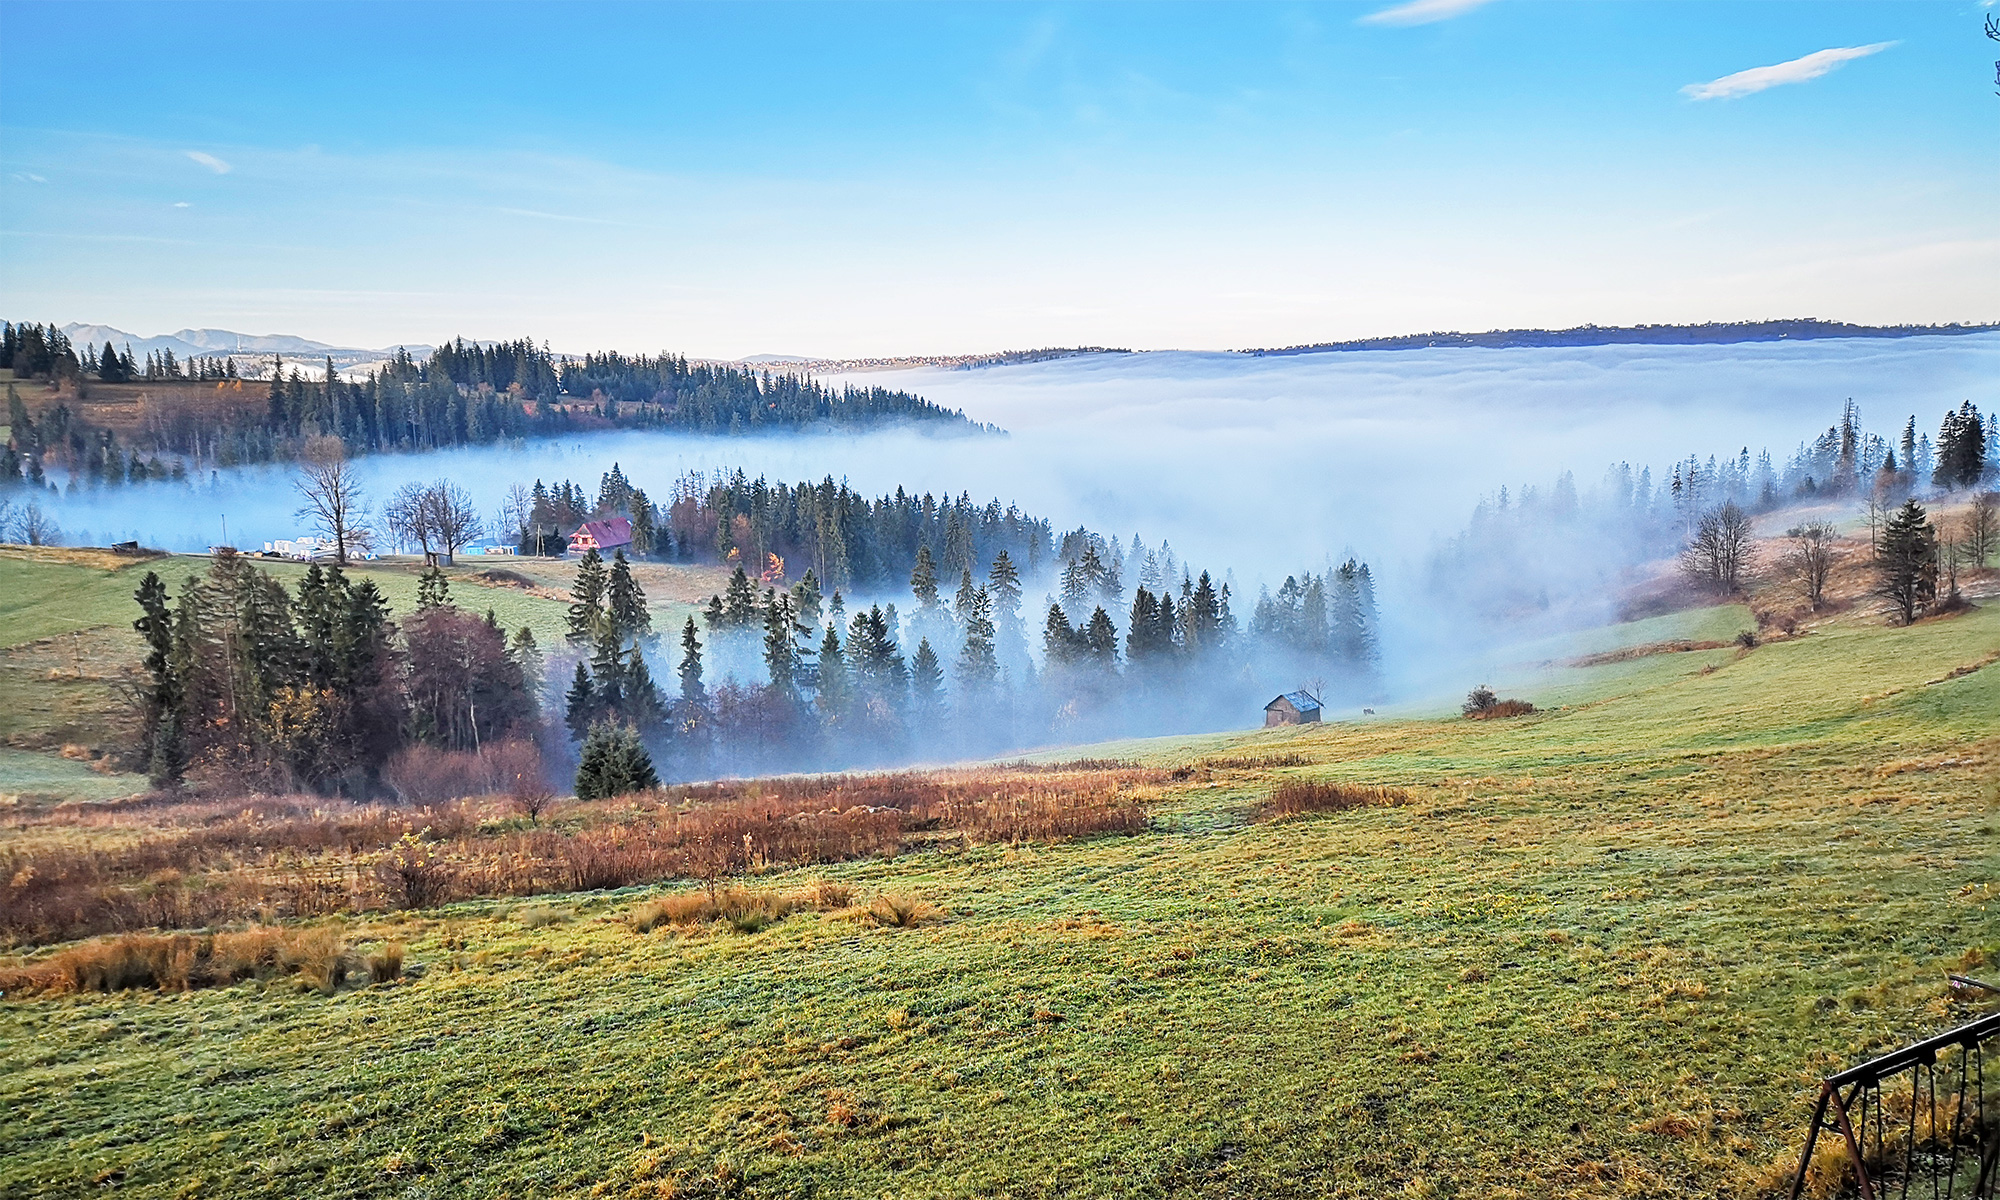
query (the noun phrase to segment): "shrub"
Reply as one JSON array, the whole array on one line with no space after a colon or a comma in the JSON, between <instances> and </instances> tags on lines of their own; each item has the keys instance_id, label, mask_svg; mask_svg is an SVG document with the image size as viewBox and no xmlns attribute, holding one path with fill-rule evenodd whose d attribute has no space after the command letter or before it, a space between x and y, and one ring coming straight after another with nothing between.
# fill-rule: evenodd
<instances>
[{"instance_id":1,"label":"shrub","mask_svg":"<svg viewBox=\"0 0 2000 1200\"><path fill-rule=\"evenodd\" d=\"M1413 798L1402 788L1295 780L1283 783L1273 791L1261 809L1264 819L1277 819L1318 812L1335 812L1363 808L1406 804Z\"/></svg>"},{"instance_id":2,"label":"shrub","mask_svg":"<svg viewBox=\"0 0 2000 1200\"><path fill-rule=\"evenodd\" d=\"M406 909L434 908L450 895L454 881L454 871L443 859L436 847L423 841L415 833L407 833L376 863L375 874L394 906Z\"/></svg>"},{"instance_id":3,"label":"shrub","mask_svg":"<svg viewBox=\"0 0 2000 1200\"><path fill-rule=\"evenodd\" d=\"M1488 686L1482 685L1471 691L1462 707L1462 713L1468 719L1478 720L1497 719L1530 714L1536 711L1535 706L1528 702L1516 699L1500 699Z\"/></svg>"},{"instance_id":4,"label":"shrub","mask_svg":"<svg viewBox=\"0 0 2000 1200\"><path fill-rule=\"evenodd\" d=\"M1756 649L1759 643L1756 633L1752 630L1743 630L1738 633L1734 639L1737 646L1744 650Z\"/></svg>"}]
</instances>

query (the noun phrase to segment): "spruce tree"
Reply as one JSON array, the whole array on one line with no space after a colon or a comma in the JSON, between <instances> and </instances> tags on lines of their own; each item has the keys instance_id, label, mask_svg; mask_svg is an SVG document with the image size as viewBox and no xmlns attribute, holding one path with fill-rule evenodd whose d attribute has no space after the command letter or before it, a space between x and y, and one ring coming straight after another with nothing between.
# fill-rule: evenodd
<instances>
[{"instance_id":1,"label":"spruce tree","mask_svg":"<svg viewBox=\"0 0 2000 1200\"><path fill-rule=\"evenodd\" d=\"M1068 618L1059 604L1051 604L1044 626L1044 651L1045 661L1052 666L1069 662L1075 656L1078 646L1078 637Z\"/></svg>"},{"instance_id":2,"label":"spruce tree","mask_svg":"<svg viewBox=\"0 0 2000 1200\"><path fill-rule=\"evenodd\" d=\"M1151 658L1159 652L1157 623L1159 603L1148 588L1141 586L1136 589L1129 615L1126 642L1126 653L1128 661L1136 665Z\"/></svg>"},{"instance_id":3,"label":"spruce tree","mask_svg":"<svg viewBox=\"0 0 2000 1200\"><path fill-rule=\"evenodd\" d=\"M580 660L576 666L574 679L566 695L565 724L573 740L581 741L595 722L597 715L595 697L589 672Z\"/></svg>"},{"instance_id":4,"label":"spruce tree","mask_svg":"<svg viewBox=\"0 0 2000 1200\"><path fill-rule=\"evenodd\" d=\"M659 780L655 767L637 732L626 726L601 723L591 727L584 743L575 786L576 794L580 800L608 799L659 788Z\"/></svg>"},{"instance_id":5,"label":"spruce tree","mask_svg":"<svg viewBox=\"0 0 2000 1200\"><path fill-rule=\"evenodd\" d=\"M177 782L185 765L180 736L183 704L179 677L174 668L174 620L166 587L155 572L148 571L135 595L143 614L133 624L149 648L143 664L149 680L142 691L149 776L157 786Z\"/></svg>"},{"instance_id":6,"label":"spruce tree","mask_svg":"<svg viewBox=\"0 0 2000 1200\"><path fill-rule=\"evenodd\" d=\"M919 545L910 580L911 588L921 611L926 612L935 608L938 602L938 576L935 562L928 546Z\"/></svg>"},{"instance_id":7,"label":"spruce tree","mask_svg":"<svg viewBox=\"0 0 2000 1200\"><path fill-rule=\"evenodd\" d=\"M643 639L651 635L651 619L644 592L633 576L623 550L615 551L606 591L606 621L614 636L623 642Z\"/></svg>"},{"instance_id":8,"label":"spruce tree","mask_svg":"<svg viewBox=\"0 0 2000 1200\"><path fill-rule=\"evenodd\" d=\"M991 604L988 592L982 587L974 591L964 623L964 641L958 664L958 674L962 687L975 694L989 690L998 679L998 666L994 642L995 630L991 617Z\"/></svg>"},{"instance_id":9,"label":"spruce tree","mask_svg":"<svg viewBox=\"0 0 2000 1200\"><path fill-rule=\"evenodd\" d=\"M834 623L828 622L818 655L819 685L817 701L821 720L830 725L837 725L843 721L849 709L851 697L850 681L841 643Z\"/></svg>"},{"instance_id":10,"label":"spruce tree","mask_svg":"<svg viewBox=\"0 0 2000 1200\"><path fill-rule=\"evenodd\" d=\"M794 611L792 594L773 594L765 606L764 639L764 658L771 686L787 698L795 696L798 670L798 652L795 641Z\"/></svg>"},{"instance_id":11,"label":"spruce tree","mask_svg":"<svg viewBox=\"0 0 2000 1200\"><path fill-rule=\"evenodd\" d=\"M429 568L420 576L418 588L417 609L421 611L450 605L450 593L448 580L440 569L434 566Z\"/></svg>"},{"instance_id":12,"label":"spruce tree","mask_svg":"<svg viewBox=\"0 0 2000 1200\"><path fill-rule=\"evenodd\" d=\"M594 548L586 551L579 563L567 617L567 640L573 644L585 644L594 640L604 619L603 604L608 584L608 578L598 551Z\"/></svg>"},{"instance_id":13,"label":"spruce tree","mask_svg":"<svg viewBox=\"0 0 2000 1200\"><path fill-rule=\"evenodd\" d=\"M722 616L725 627L732 629L748 629L757 623L757 596L755 588L743 567L739 564L732 575L724 596L722 606Z\"/></svg>"},{"instance_id":14,"label":"spruce tree","mask_svg":"<svg viewBox=\"0 0 2000 1200\"><path fill-rule=\"evenodd\" d=\"M680 693L683 704L697 708L705 704L706 696L703 680L702 645L698 638L694 619L690 617L687 621L681 639L683 655L677 671L680 687Z\"/></svg>"},{"instance_id":15,"label":"spruce tree","mask_svg":"<svg viewBox=\"0 0 2000 1200\"><path fill-rule=\"evenodd\" d=\"M1877 580L1876 593L1890 602L1900 622L1907 626L1932 603L1936 593L1938 546L1925 509L1914 499L1909 499L1891 518L1883 532L1881 549L1876 562Z\"/></svg>"},{"instance_id":16,"label":"spruce tree","mask_svg":"<svg viewBox=\"0 0 2000 1200\"><path fill-rule=\"evenodd\" d=\"M1100 605L1095 610L1082 634L1081 640L1084 648L1096 665L1103 669L1114 669L1117 661L1117 631L1106 610Z\"/></svg>"},{"instance_id":17,"label":"spruce tree","mask_svg":"<svg viewBox=\"0 0 2000 1200\"><path fill-rule=\"evenodd\" d=\"M921 640L911 664L911 678L912 712L919 727L932 728L942 718L944 673L927 638Z\"/></svg>"},{"instance_id":18,"label":"spruce tree","mask_svg":"<svg viewBox=\"0 0 2000 1200\"><path fill-rule=\"evenodd\" d=\"M600 634L594 646L590 667L597 711L608 718L629 718L627 682L627 651L608 626ZM635 656L639 653L635 648L631 653Z\"/></svg>"}]
</instances>

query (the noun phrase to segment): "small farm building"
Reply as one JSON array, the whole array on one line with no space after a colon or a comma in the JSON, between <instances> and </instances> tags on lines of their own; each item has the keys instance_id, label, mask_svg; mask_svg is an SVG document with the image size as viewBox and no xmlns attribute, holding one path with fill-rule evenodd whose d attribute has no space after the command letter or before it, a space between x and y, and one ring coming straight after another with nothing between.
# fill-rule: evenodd
<instances>
[{"instance_id":1,"label":"small farm building","mask_svg":"<svg viewBox=\"0 0 2000 1200\"><path fill-rule=\"evenodd\" d=\"M604 519L584 522L570 537L569 552L580 554L595 549L604 554L629 546L632 540L631 521L624 517L612 517Z\"/></svg>"},{"instance_id":2,"label":"small farm building","mask_svg":"<svg viewBox=\"0 0 2000 1200\"><path fill-rule=\"evenodd\" d=\"M1278 696L1265 707L1265 727L1319 722L1321 718L1321 704L1306 691L1296 691Z\"/></svg>"}]
</instances>

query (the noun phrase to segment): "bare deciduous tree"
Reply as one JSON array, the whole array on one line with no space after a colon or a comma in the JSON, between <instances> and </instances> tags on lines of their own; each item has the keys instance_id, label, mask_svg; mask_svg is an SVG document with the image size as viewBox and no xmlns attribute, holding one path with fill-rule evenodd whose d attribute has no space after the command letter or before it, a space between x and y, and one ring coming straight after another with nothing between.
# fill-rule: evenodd
<instances>
[{"instance_id":1,"label":"bare deciduous tree","mask_svg":"<svg viewBox=\"0 0 2000 1200\"><path fill-rule=\"evenodd\" d=\"M1754 552L1750 519L1733 501L1700 517L1682 554L1681 564L1684 574L1701 586L1722 595L1735 593L1752 563Z\"/></svg>"},{"instance_id":2,"label":"bare deciduous tree","mask_svg":"<svg viewBox=\"0 0 2000 1200\"><path fill-rule=\"evenodd\" d=\"M18 542L33 546L59 546L62 542L62 532L57 522L34 500L30 500L14 522L13 534Z\"/></svg>"},{"instance_id":3,"label":"bare deciduous tree","mask_svg":"<svg viewBox=\"0 0 2000 1200\"><path fill-rule=\"evenodd\" d=\"M426 555L437 553L448 566L459 548L480 535L481 522L468 493L448 480L441 479L428 484L409 483L398 489L385 507L384 519L393 535L405 542L415 541Z\"/></svg>"},{"instance_id":4,"label":"bare deciduous tree","mask_svg":"<svg viewBox=\"0 0 2000 1200\"><path fill-rule=\"evenodd\" d=\"M294 515L311 520L316 531L334 542L337 565L347 566L349 550L364 550L369 540L361 487L339 437L323 436L309 439L305 445L296 486L304 501Z\"/></svg>"},{"instance_id":5,"label":"bare deciduous tree","mask_svg":"<svg viewBox=\"0 0 2000 1200\"><path fill-rule=\"evenodd\" d=\"M1783 567L1788 577L1803 595L1812 611L1818 611L1824 602L1824 593L1834 556L1835 529L1829 522L1814 521L1790 528L1786 534L1791 543L1783 560Z\"/></svg>"}]
</instances>

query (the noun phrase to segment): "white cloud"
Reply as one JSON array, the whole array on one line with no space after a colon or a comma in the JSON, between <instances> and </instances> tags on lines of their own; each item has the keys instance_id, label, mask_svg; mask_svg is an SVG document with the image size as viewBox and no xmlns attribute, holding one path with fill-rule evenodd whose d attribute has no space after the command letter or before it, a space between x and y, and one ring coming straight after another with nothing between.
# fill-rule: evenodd
<instances>
[{"instance_id":1,"label":"white cloud","mask_svg":"<svg viewBox=\"0 0 2000 1200\"><path fill-rule=\"evenodd\" d=\"M1731 99L1751 94L1779 85L1805 82L1827 74L1847 61L1874 55L1899 43L1891 41L1855 47L1825 49L1787 62L1744 70L1706 83L1690 84L1680 90L1694 100Z\"/></svg>"},{"instance_id":2,"label":"white cloud","mask_svg":"<svg viewBox=\"0 0 2000 1200\"><path fill-rule=\"evenodd\" d=\"M39 184L47 184L46 178L37 174L29 172L14 172L9 177L17 181Z\"/></svg>"},{"instance_id":3,"label":"white cloud","mask_svg":"<svg viewBox=\"0 0 2000 1200\"><path fill-rule=\"evenodd\" d=\"M1365 15L1359 19L1359 23L1402 26L1426 24L1449 19L1491 2L1491 0L1406 0L1406 2Z\"/></svg>"},{"instance_id":4,"label":"white cloud","mask_svg":"<svg viewBox=\"0 0 2000 1200\"><path fill-rule=\"evenodd\" d=\"M189 202L181 201L183 202L175 202L172 206L178 209L183 209L191 207Z\"/></svg>"},{"instance_id":5,"label":"white cloud","mask_svg":"<svg viewBox=\"0 0 2000 1200\"><path fill-rule=\"evenodd\" d=\"M201 151L190 150L183 152L187 158L205 167L219 175L229 173L232 169L231 164L219 158Z\"/></svg>"}]
</instances>

